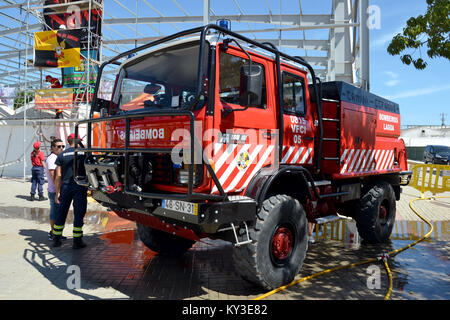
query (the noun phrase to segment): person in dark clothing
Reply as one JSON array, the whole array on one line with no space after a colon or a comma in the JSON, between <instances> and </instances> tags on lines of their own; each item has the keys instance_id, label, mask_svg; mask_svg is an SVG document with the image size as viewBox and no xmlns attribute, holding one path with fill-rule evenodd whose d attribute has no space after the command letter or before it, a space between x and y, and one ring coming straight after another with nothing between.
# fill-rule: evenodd
<instances>
[{"instance_id":1,"label":"person in dark clothing","mask_svg":"<svg viewBox=\"0 0 450 320\"><path fill-rule=\"evenodd\" d=\"M55 162L57 166L55 172L55 190L56 188L55 202L59 204L59 208L53 230L53 246L58 248L62 244L61 239L66 219L70 206L73 202L74 213L73 232L73 248L77 249L86 247L86 245L82 240L83 233L82 228L84 223L83 221L87 208L87 188L79 185L75 182L73 169L74 165L74 151L76 146L82 146L81 139L72 134L68 138L69 148L59 154ZM84 175L84 154L78 151L77 162L78 173Z\"/></svg>"}]
</instances>

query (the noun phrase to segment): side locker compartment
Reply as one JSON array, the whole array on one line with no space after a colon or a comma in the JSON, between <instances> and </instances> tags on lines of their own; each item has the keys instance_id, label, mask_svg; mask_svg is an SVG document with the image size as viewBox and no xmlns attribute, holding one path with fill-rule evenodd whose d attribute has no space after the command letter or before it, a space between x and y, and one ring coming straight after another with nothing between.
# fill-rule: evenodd
<instances>
[{"instance_id":1,"label":"side locker compartment","mask_svg":"<svg viewBox=\"0 0 450 320\"><path fill-rule=\"evenodd\" d=\"M376 139L375 140L376 122L376 112L371 108L343 101L341 101L341 142L341 165L339 171L341 175L351 175L357 173L372 171L375 169Z\"/></svg>"}]
</instances>

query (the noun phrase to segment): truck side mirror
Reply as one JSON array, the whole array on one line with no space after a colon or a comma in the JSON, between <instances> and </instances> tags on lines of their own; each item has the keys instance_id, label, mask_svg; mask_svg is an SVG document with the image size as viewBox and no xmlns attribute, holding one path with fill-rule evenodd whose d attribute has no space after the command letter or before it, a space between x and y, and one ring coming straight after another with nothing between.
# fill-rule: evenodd
<instances>
[{"instance_id":1,"label":"truck side mirror","mask_svg":"<svg viewBox=\"0 0 450 320\"><path fill-rule=\"evenodd\" d=\"M257 106L261 105L262 93L262 77L263 73L262 68L260 65L251 64L253 65L242 65L240 72L240 95L239 97L240 105L248 107L251 106Z\"/></svg>"}]
</instances>

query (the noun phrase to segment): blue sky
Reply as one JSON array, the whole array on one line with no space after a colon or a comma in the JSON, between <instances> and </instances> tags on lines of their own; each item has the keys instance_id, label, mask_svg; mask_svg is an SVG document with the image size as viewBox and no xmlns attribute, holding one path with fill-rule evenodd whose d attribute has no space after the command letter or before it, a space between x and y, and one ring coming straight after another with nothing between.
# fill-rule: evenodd
<instances>
[{"instance_id":1,"label":"blue sky","mask_svg":"<svg viewBox=\"0 0 450 320\"><path fill-rule=\"evenodd\" d=\"M440 113L447 113L447 124L450 124L450 62L444 59L429 59L426 55L426 49L422 50L422 56L429 62L426 70L420 71L411 66L406 66L402 64L398 56L392 57L386 51L390 39L403 28L410 17L426 12L426 0L370 0L371 5L379 6L381 15L381 29L372 29L370 37L371 53L371 91L379 95L390 99L400 104L403 125L423 124L427 125L440 124ZM299 0L210 0L212 8L215 14L268 14L270 9L273 14L278 14L281 8L281 13L299 13ZM137 9L139 17L156 17L161 15L165 16L202 15L202 0L138 0ZM138 25L138 37L150 37L173 34L179 30L199 26L187 23L176 26L169 24ZM332 0L302 0L302 9L304 14L330 14ZM135 38L134 24L127 27L122 25L103 28L104 36L111 38ZM105 19L113 17L128 18L134 17L131 13L111 0L105 0ZM251 28L259 29L270 27L262 24L232 23L233 30L241 30ZM323 30L307 30L306 34L307 38L318 39L326 39L329 31ZM302 31L283 32L283 38L302 39ZM136 0L118 0L133 12L136 12ZM24 11L20 12L8 9L3 11L23 20L26 16ZM16 27L15 23L0 15L0 24L11 27ZM277 38L278 34L270 33L258 33L257 37L266 39ZM304 55L304 51L299 49L284 49L290 55ZM4 38L0 38L2 42L14 47L14 43ZM131 48L131 46L122 46L117 49L121 51ZM112 56L113 52L105 50L103 55ZM30 24L38 22L32 17ZM314 55L319 53L309 51L308 54ZM176 4L182 5L182 11ZM2 50L11 50L2 46ZM14 0L19 3L23 0ZM246 36L253 37L252 33ZM212 15L211 20L216 21Z\"/></svg>"}]
</instances>

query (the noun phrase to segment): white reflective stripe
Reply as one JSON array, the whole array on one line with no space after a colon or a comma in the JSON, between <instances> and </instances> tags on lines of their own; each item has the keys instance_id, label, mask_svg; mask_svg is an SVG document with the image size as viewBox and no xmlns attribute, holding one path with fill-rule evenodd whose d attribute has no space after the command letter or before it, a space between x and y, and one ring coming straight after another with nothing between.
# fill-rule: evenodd
<instances>
[{"instance_id":1,"label":"white reflective stripe","mask_svg":"<svg viewBox=\"0 0 450 320\"><path fill-rule=\"evenodd\" d=\"M296 153L293 158L290 162L290 164L295 164L303 151L306 148L302 147L299 147L298 151Z\"/></svg>"},{"instance_id":2,"label":"white reflective stripe","mask_svg":"<svg viewBox=\"0 0 450 320\"><path fill-rule=\"evenodd\" d=\"M295 146L291 146L291 148L290 146L284 157L282 158L281 163L286 163L287 159L289 159L290 155L291 155L295 148Z\"/></svg>"},{"instance_id":3,"label":"white reflective stripe","mask_svg":"<svg viewBox=\"0 0 450 320\"><path fill-rule=\"evenodd\" d=\"M308 164L312 164L313 162L313 158L312 155L308 163ZM312 154L313 149L311 148L309 148L310 154Z\"/></svg>"},{"instance_id":4,"label":"white reflective stripe","mask_svg":"<svg viewBox=\"0 0 450 320\"><path fill-rule=\"evenodd\" d=\"M384 167L385 171L386 169L390 169L392 166L392 162L394 154L394 152L395 151L391 150Z\"/></svg>"},{"instance_id":5,"label":"white reflective stripe","mask_svg":"<svg viewBox=\"0 0 450 320\"><path fill-rule=\"evenodd\" d=\"M386 150L382 150L382 151L379 158L377 162L376 169L376 170L380 170L382 164L384 160L386 152Z\"/></svg>"},{"instance_id":6,"label":"white reflective stripe","mask_svg":"<svg viewBox=\"0 0 450 320\"><path fill-rule=\"evenodd\" d=\"M300 163L305 163L311 153L311 149L309 147L307 151L301 160Z\"/></svg>"},{"instance_id":7,"label":"white reflective stripe","mask_svg":"<svg viewBox=\"0 0 450 320\"><path fill-rule=\"evenodd\" d=\"M366 164L363 169L363 171L368 171L372 164L372 162L374 158L376 150L373 149L369 151L370 153L370 155Z\"/></svg>"},{"instance_id":8,"label":"white reflective stripe","mask_svg":"<svg viewBox=\"0 0 450 320\"><path fill-rule=\"evenodd\" d=\"M225 172L223 173L219 179L220 184L223 185L233 171L237 166L234 164L236 163L239 156L242 152L246 152L249 149L250 145L251 144L245 144L241 149L236 155L233 160L227 168Z\"/></svg>"},{"instance_id":9,"label":"white reflective stripe","mask_svg":"<svg viewBox=\"0 0 450 320\"><path fill-rule=\"evenodd\" d=\"M352 172L354 165L356 161L359 157L360 151L362 150L358 149L356 152L356 153L353 159L351 164L348 169L348 172Z\"/></svg>"},{"instance_id":10,"label":"white reflective stripe","mask_svg":"<svg viewBox=\"0 0 450 320\"><path fill-rule=\"evenodd\" d=\"M389 161L390 158L392 153L394 152L392 151L388 151L386 155L386 157L382 167L382 170L388 169L387 168Z\"/></svg>"},{"instance_id":11,"label":"white reflective stripe","mask_svg":"<svg viewBox=\"0 0 450 320\"><path fill-rule=\"evenodd\" d=\"M366 150L362 150L362 151L359 158L357 163L355 167L354 166L354 171L357 172L362 160L365 159L365 155L364 157Z\"/></svg>"},{"instance_id":12,"label":"white reflective stripe","mask_svg":"<svg viewBox=\"0 0 450 320\"><path fill-rule=\"evenodd\" d=\"M236 191L239 192L246 188L246 187L253 177L261 168L264 164L267 159L270 155L271 154L274 147L273 145L270 145L265 152L261 158L257 165L249 176L243 185L243 187Z\"/></svg>"},{"instance_id":13,"label":"white reflective stripe","mask_svg":"<svg viewBox=\"0 0 450 320\"><path fill-rule=\"evenodd\" d=\"M377 151L376 149L374 160L371 165L369 171L374 170L378 162L379 156L379 155L381 151L379 148Z\"/></svg>"},{"instance_id":14,"label":"white reflective stripe","mask_svg":"<svg viewBox=\"0 0 450 320\"><path fill-rule=\"evenodd\" d=\"M248 167L244 170L240 170L240 171L236 176L231 183L225 190L225 192L228 192L234 188L242 178L245 173L247 173L247 168L249 168L251 164L252 164L262 148L263 148L263 145L258 145L250 156L249 159L249 163Z\"/></svg>"},{"instance_id":15,"label":"white reflective stripe","mask_svg":"<svg viewBox=\"0 0 450 320\"><path fill-rule=\"evenodd\" d=\"M221 167L226 161L232 153L233 153L237 146L237 144L233 144L231 145L227 145L226 149L222 155L220 156L218 160L215 164L215 172L217 173Z\"/></svg>"},{"instance_id":16,"label":"white reflective stripe","mask_svg":"<svg viewBox=\"0 0 450 320\"><path fill-rule=\"evenodd\" d=\"M367 152L363 158L362 160L363 160L360 166L358 166L357 171L357 172L361 172L365 170L364 169L368 160L370 157L371 150L364 150L367 151Z\"/></svg>"},{"instance_id":17,"label":"white reflective stripe","mask_svg":"<svg viewBox=\"0 0 450 320\"><path fill-rule=\"evenodd\" d=\"M353 153L354 153L354 149L351 149L349 154L345 160L345 163L343 167L342 168L341 173L345 173L347 169L348 165L349 162L352 157Z\"/></svg>"}]
</instances>

